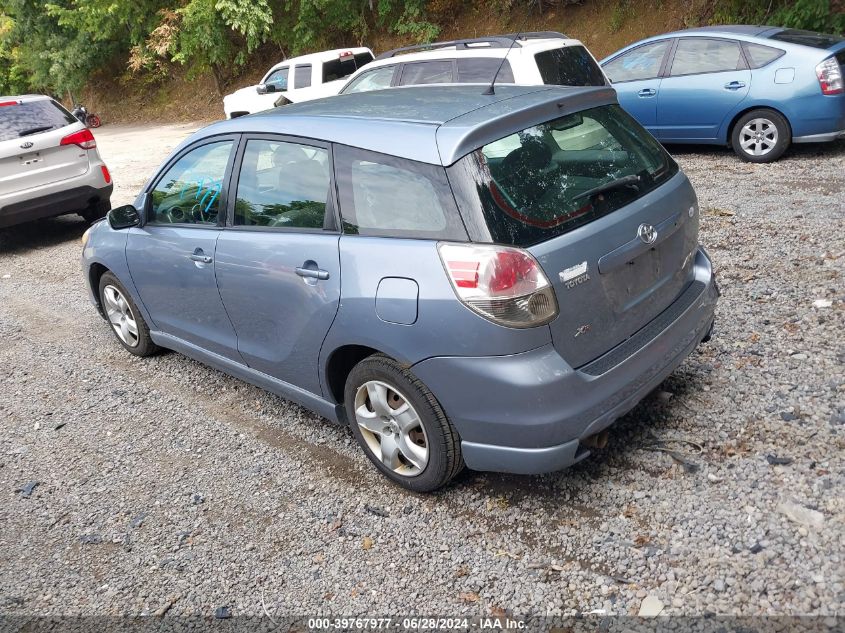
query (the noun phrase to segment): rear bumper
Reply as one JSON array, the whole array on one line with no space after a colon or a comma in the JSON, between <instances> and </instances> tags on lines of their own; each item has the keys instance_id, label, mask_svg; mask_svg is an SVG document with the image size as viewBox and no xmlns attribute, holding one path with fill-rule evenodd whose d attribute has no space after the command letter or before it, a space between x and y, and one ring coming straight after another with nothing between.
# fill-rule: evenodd
<instances>
[{"instance_id":1,"label":"rear bumper","mask_svg":"<svg viewBox=\"0 0 845 633\"><path fill-rule=\"evenodd\" d=\"M79 186L37 197L20 201L0 207L0 228L6 227L38 219L81 211L89 207L93 203L110 200L114 185L109 184L102 187L84 186Z\"/></svg>"},{"instance_id":2,"label":"rear bumper","mask_svg":"<svg viewBox=\"0 0 845 633\"><path fill-rule=\"evenodd\" d=\"M639 338L636 350L627 341L580 370L573 370L550 344L522 354L494 357L438 357L425 360L414 366L413 371L434 393L462 437L462 449L466 465L472 469L525 474L535 474L563 469L586 457L590 452L581 445L582 440L604 429L630 410L672 372L711 331L718 292L709 259L701 248L696 255L694 287L699 291L691 300L688 296L679 310L675 303L628 341Z\"/></svg>"}]
</instances>

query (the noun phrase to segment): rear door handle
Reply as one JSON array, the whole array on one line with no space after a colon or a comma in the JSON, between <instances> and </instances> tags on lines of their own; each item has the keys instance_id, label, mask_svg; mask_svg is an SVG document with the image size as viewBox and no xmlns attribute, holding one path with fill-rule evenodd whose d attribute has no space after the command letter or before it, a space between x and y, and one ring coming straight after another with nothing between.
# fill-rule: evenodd
<instances>
[{"instance_id":1,"label":"rear door handle","mask_svg":"<svg viewBox=\"0 0 845 633\"><path fill-rule=\"evenodd\" d=\"M726 84L725 84L724 88L730 90L736 90L745 87L746 83L739 81L733 81Z\"/></svg>"},{"instance_id":2,"label":"rear door handle","mask_svg":"<svg viewBox=\"0 0 845 633\"><path fill-rule=\"evenodd\" d=\"M329 272L325 270L319 269L314 269L301 267L297 267L295 270L296 274L302 277L307 278L311 278L321 280L328 280L330 276Z\"/></svg>"},{"instance_id":3,"label":"rear door handle","mask_svg":"<svg viewBox=\"0 0 845 633\"><path fill-rule=\"evenodd\" d=\"M646 88L641 90L636 94L641 97L650 97L656 95L657 91L654 89L650 88Z\"/></svg>"}]
</instances>

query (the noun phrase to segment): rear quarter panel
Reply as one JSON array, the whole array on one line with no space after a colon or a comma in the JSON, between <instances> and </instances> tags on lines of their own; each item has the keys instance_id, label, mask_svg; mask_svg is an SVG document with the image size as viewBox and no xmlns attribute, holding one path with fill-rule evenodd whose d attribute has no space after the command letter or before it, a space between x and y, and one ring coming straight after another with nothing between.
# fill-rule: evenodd
<instances>
[{"instance_id":1,"label":"rear quarter panel","mask_svg":"<svg viewBox=\"0 0 845 633\"><path fill-rule=\"evenodd\" d=\"M343 235L340 239L341 297L339 310L323 344L320 357L324 385L326 363L333 352L343 345L362 345L376 349L407 365L435 356L490 356L512 354L537 348L552 341L548 326L523 329L506 328L490 322L471 311L458 300L449 282L438 254L437 241ZM376 296L379 284L385 278L413 279L419 287L417 318L413 324L402 325L381 320L376 312Z\"/></svg>"}]
</instances>

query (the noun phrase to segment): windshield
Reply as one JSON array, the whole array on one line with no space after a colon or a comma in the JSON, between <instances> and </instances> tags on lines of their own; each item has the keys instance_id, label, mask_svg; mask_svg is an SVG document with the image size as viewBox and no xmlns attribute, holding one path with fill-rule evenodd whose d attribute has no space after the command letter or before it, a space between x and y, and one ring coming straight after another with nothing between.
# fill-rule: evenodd
<instances>
[{"instance_id":1,"label":"windshield","mask_svg":"<svg viewBox=\"0 0 845 633\"><path fill-rule=\"evenodd\" d=\"M669 179L678 171L677 165L655 139L616 104L592 108L531 127L486 145L449 167L449 177L463 216L475 239L525 247L558 236L623 207Z\"/></svg>"},{"instance_id":2,"label":"windshield","mask_svg":"<svg viewBox=\"0 0 845 633\"><path fill-rule=\"evenodd\" d=\"M0 103L0 141L12 139L61 128L78 121L77 119L56 102L49 99L38 100L20 103L16 101L11 101Z\"/></svg>"}]
</instances>

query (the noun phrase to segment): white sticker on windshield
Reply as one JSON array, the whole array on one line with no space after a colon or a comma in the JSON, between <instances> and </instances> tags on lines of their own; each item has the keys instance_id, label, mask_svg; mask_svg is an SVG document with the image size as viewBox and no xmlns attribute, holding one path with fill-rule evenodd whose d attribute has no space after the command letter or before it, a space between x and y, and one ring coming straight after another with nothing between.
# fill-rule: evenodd
<instances>
[{"instance_id":1,"label":"white sticker on windshield","mask_svg":"<svg viewBox=\"0 0 845 633\"><path fill-rule=\"evenodd\" d=\"M587 271L587 260L577 265L567 268L559 273L560 280L565 283L586 273Z\"/></svg>"}]
</instances>

